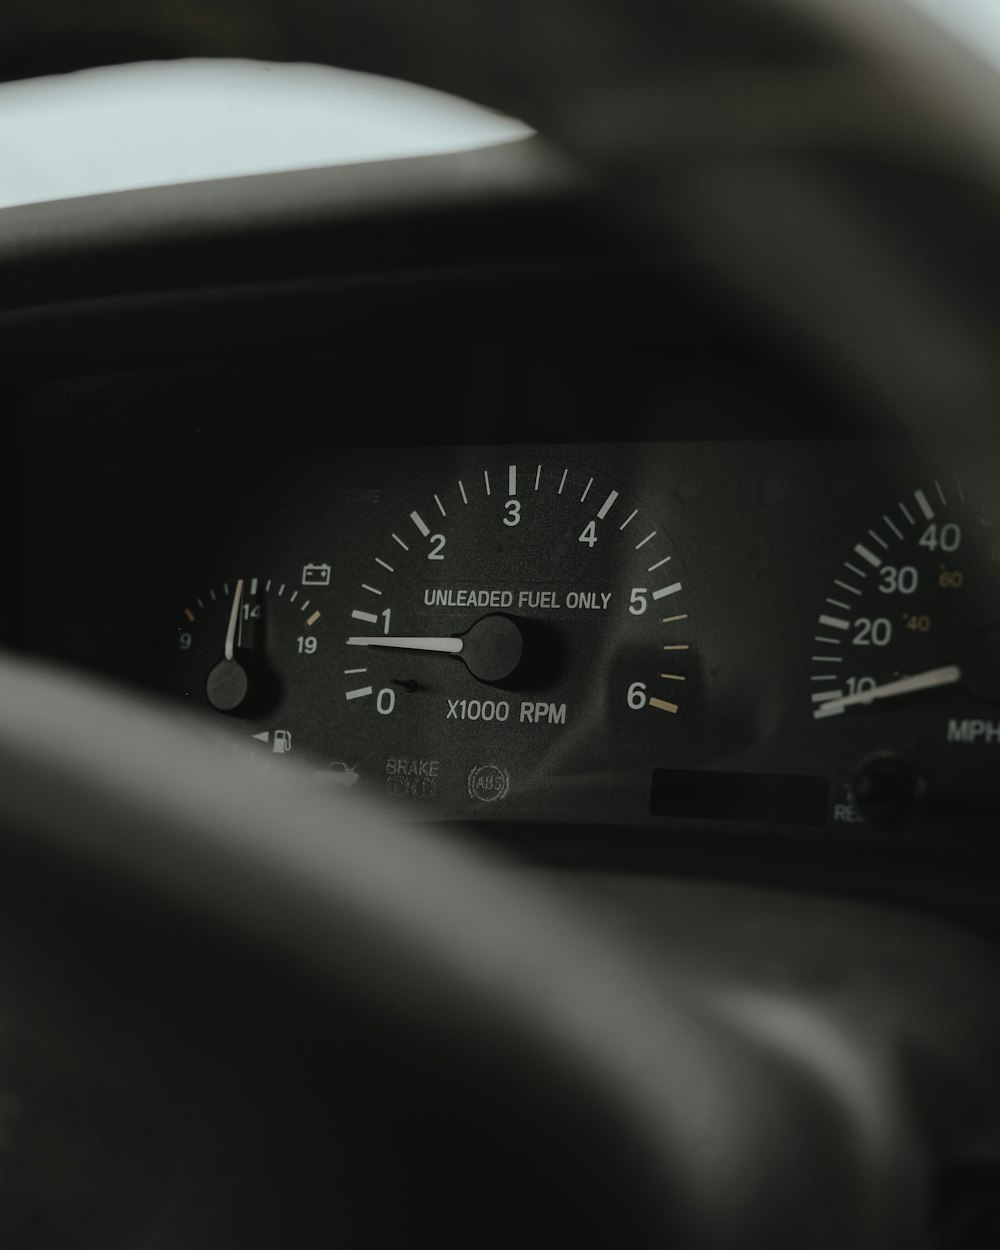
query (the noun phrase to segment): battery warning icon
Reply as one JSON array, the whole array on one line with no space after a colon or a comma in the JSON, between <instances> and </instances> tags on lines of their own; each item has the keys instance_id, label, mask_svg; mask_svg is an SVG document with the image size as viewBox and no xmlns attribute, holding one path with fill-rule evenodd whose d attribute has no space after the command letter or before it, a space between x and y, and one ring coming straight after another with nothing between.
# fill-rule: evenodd
<instances>
[{"instance_id":1,"label":"battery warning icon","mask_svg":"<svg viewBox=\"0 0 1000 1250\"><path fill-rule=\"evenodd\" d=\"M325 587L330 585L331 577L331 566L326 563L309 563L303 566L302 577L302 585L307 586Z\"/></svg>"}]
</instances>

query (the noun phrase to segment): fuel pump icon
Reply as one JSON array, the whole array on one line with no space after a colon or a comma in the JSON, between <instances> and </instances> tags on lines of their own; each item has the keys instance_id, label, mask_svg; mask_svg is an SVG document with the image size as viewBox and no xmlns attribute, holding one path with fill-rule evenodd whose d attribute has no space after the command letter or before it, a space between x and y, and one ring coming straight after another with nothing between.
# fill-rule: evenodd
<instances>
[{"instance_id":1,"label":"fuel pump icon","mask_svg":"<svg viewBox=\"0 0 1000 1250\"><path fill-rule=\"evenodd\" d=\"M272 747L273 753L282 754L290 752L292 748L292 732L284 729L278 729L273 732Z\"/></svg>"}]
</instances>

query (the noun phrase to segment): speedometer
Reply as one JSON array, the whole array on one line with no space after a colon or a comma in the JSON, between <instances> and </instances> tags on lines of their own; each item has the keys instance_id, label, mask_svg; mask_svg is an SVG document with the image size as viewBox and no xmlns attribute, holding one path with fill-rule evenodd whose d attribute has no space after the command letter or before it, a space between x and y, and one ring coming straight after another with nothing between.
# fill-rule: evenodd
<instances>
[{"instance_id":1,"label":"speedometer","mask_svg":"<svg viewBox=\"0 0 1000 1250\"><path fill-rule=\"evenodd\" d=\"M893 501L856 538L830 583L814 626L809 706L816 722L848 722L857 764L853 789L864 813L878 817L904 817L924 794L947 796L988 790L995 768L992 754L1000 745L1000 550L994 513L965 487L957 473L920 484Z\"/></svg>"},{"instance_id":2,"label":"speedometer","mask_svg":"<svg viewBox=\"0 0 1000 1250\"><path fill-rule=\"evenodd\" d=\"M620 757L635 748L646 764L669 760L683 739L684 719L692 698L692 636L685 577L667 529L625 487L586 467L554 461L491 462L475 466L400 508L396 524L378 539L359 578L347 616L342 695L358 775L394 796L471 812L508 811L529 796L534 811L549 800L563 811L567 792L583 803L603 799L614 775L621 777Z\"/></svg>"}]
</instances>

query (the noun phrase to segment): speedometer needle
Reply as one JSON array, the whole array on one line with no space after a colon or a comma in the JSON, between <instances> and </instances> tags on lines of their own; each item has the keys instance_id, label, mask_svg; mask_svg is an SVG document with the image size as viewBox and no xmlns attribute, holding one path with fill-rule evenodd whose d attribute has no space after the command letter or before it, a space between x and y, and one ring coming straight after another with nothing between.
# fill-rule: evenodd
<instances>
[{"instance_id":1,"label":"speedometer needle","mask_svg":"<svg viewBox=\"0 0 1000 1250\"><path fill-rule=\"evenodd\" d=\"M870 702L874 700L905 695L961 682L961 669L956 665L950 665L908 676L874 687L823 701L816 710L816 718L836 713L847 707Z\"/></svg>"},{"instance_id":2,"label":"speedometer needle","mask_svg":"<svg viewBox=\"0 0 1000 1250\"><path fill-rule=\"evenodd\" d=\"M382 647L414 651L432 652L459 655L463 649L463 639L453 637L400 637L378 636L354 636L347 639L348 645Z\"/></svg>"}]
</instances>

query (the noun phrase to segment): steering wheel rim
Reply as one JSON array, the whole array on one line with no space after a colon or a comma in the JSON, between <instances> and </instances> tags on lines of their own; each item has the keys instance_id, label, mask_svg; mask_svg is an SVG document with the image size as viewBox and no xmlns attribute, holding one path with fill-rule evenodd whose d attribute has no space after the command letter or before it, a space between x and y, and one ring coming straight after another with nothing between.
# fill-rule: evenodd
<instances>
[{"instance_id":1,"label":"steering wheel rim","mask_svg":"<svg viewBox=\"0 0 1000 1250\"><path fill-rule=\"evenodd\" d=\"M382 811L312 788L289 768L279 781L252 771L141 703L46 671L4 661L0 666L0 806L7 835L1 845L4 929L19 934L17 962L85 999L76 1019L84 1054L106 1005L105 978L120 992L122 948L131 968L137 941L154 968L196 945L202 959L236 942L236 977L259 965L263 983L292 977L307 999L339 1008L335 1031L348 1019L379 1022L380 1036L400 1036L425 1058L418 1072L449 1090L450 1077L438 1070L441 1049L503 1084L537 1133L525 1098L542 1099L595 1142L603 1185L619 1204L618 1245L654 1244L667 1231L687 1248L745 1246L748 1228L772 1246L882 1246L920 1210L914 1187L922 1163L885 1072L834 1021L718 986L696 986L626 940L501 864L426 830L397 828ZM7 1024L38 1020L6 968ZM159 1043L140 1033L152 1050L184 1047L183 1030L168 1028ZM53 903L47 902L39 923L38 899L58 899L56 955L34 956L50 946ZM793 1195L786 1186L792 1169L800 1175ZM329 1039L331 1021L310 1026Z\"/></svg>"},{"instance_id":2,"label":"steering wheel rim","mask_svg":"<svg viewBox=\"0 0 1000 1250\"><path fill-rule=\"evenodd\" d=\"M633 951L589 942L579 920L542 892L536 901L467 851L424 833L401 836L375 814L352 809L350 838L328 839L329 810L315 796L277 797L255 778L232 778L136 703L7 663L0 670L0 771L6 854L34 881L74 863L109 903L120 886L163 900L175 927L188 916L224 918L229 932L363 998L367 1009L400 1013L414 984L470 1042L481 1041L484 1014L501 1033L516 1024L536 1066L590 1100L615 1142L643 1143L629 1158L651 1164L641 1177L616 1176L634 1204L636 1245L669 1231L689 1247L744 1245L748 1227L769 1245L889 1246L913 1230L922 1159L905 1146L909 1127L880 1066L829 1023L813 1021L823 1045L795 1049L787 1017L677 982L671 1004L659 998L660 971L638 971ZM933 60L942 92L975 65L900 3L768 3L748 14L722 2L672 19L664 41L663 14L641 3L507 6L501 17L487 4L406 7L388 0L340 5L331 16L304 1L230 15L224 5L210 6L219 24L191 26L168 4L122 10L110 0L88 8L84 43L74 5L13 5L6 73L27 65L35 73L127 58L216 53L314 59L317 55L458 91L516 113L602 170L637 220L685 239L709 268L841 362L919 434L938 429L941 399L962 379L962 414L975 431L990 430L1000 388L991 355L964 319L957 331L938 291L906 254L878 274L852 272L883 234L854 196L816 177L815 160L840 145L878 156L905 140L912 161L963 173L970 155L986 155L993 178L999 146L980 106L928 111L917 106L916 76ZM712 72L663 92L664 62L710 70L728 58L779 77L802 117L822 123L775 131L775 110L756 127L711 124ZM726 1124L724 1088L735 1104L759 1106L773 1152L733 1135L704 1135L706 1096ZM874 66L873 81L890 81L876 128L843 87L859 64ZM824 243L772 228L790 204L800 220L825 225ZM805 1147L811 1154L801 1190L775 1189L777 1175ZM914 360L910 344L939 334L947 346L933 362ZM684 1081L650 1060L665 1047L685 1056ZM715 1200L720 1176L733 1186L728 1211ZM733 216L733 203L757 206L749 220ZM581 949L588 953L586 985L579 978ZM510 909L520 917L511 949Z\"/></svg>"}]
</instances>

